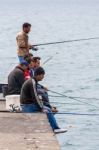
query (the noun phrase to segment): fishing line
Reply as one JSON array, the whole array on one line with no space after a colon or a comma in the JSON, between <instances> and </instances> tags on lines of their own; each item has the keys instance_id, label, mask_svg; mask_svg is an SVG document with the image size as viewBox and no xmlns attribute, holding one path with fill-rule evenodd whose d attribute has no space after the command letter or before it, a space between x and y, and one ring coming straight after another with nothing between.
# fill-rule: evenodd
<instances>
[{"instance_id":1,"label":"fishing line","mask_svg":"<svg viewBox=\"0 0 99 150\"><path fill-rule=\"evenodd\" d=\"M66 43L73 42L86 41L92 40L99 39L99 37L93 37L89 38L85 38L79 39L67 40L54 42L42 43L38 44L34 44L33 46L37 46L50 45L57 44Z\"/></svg>"},{"instance_id":2,"label":"fishing line","mask_svg":"<svg viewBox=\"0 0 99 150\"><path fill-rule=\"evenodd\" d=\"M59 115L57 114L62 115L70 115L83 116L99 116L99 114L94 114L86 113L82 113L68 112L59 112L55 113L55 114ZM23 113L21 112L13 112L6 110L0 110L0 113ZM41 113L39 112L33 112L34 114L37 113ZM40 112L43 114L43 113L46 114L44 112ZM50 112L49 111L49 113L50 113Z\"/></svg>"},{"instance_id":3,"label":"fishing line","mask_svg":"<svg viewBox=\"0 0 99 150\"><path fill-rule=\"evenodd\" d=\"M99 109L99 107L98 107L95 105L91 104L87 102L82 102L84 101L79 100L76 98L69 96L67 96L63 94L50 90L47 90L53 93L55 93L59 95L63 96L67 98L72 99L74 100L82 103L85 104L92 106L93 106Z\"/></svg>"},{"instance_id":4,"label":"fishing line","mask_svg":"<svg viewBox=\"0 0 99 150\"><path fill-rule=\"evenodd\" d=\"M57 112L59 113L54 113L56 114L69 115L73 115L86 116L99 116L98 112L97 114L84 113L80 113L70 112Z\"/></svg>"},{"instance_id":5,"label":"fishing line","mask_svg":"<svg viewBox=\"0 0 99 150\"><path fill-rule=\"evenodd\" d=\"M63 105L61 104L66 105L70 104L75 105L81 105L81 103L79 104L80 103L73 104L75 103L64 102L60 102L50 101L51 104L56 104Z\"/></svg>"}]
</instances>

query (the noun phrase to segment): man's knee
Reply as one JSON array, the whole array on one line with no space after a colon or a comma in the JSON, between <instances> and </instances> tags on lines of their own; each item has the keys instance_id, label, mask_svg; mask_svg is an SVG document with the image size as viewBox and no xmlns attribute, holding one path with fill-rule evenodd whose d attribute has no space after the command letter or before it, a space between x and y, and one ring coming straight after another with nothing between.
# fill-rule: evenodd
<instances>
[{"instance_id":1,"label":"man's knee","mask_svg":"<svg viewBox=\"0 0 99 150\"><path fill-rule=\"evenodd\" d=\"M51 113L52 112L50 108L46 106L44 106L44 110L45 109L49 112Z\"/></svg>"}]
</instances>

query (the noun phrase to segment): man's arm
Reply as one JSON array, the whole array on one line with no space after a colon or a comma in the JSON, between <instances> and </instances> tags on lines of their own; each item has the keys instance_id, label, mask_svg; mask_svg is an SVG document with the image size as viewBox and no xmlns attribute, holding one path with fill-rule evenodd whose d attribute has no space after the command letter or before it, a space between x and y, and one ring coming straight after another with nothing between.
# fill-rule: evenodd
<instances>
[{"instance_id":1,"label":"man's arm","mask_svg":"<svg viewBox=\"0 0 99 150\"><path fill-rule=\"evenodd\" d=\"M36 88L35 80L33 79L32 78L32 83L34 92L35 98L40 108L43 109L43 103L41 99L39 99Z\"/></svg>"},{"instance_id":2,"label":"man's arm","mask_svg":"<svg viewBox=\"0 0 99 150\"><path fill-rule=\"evenodd\" d=\"M19 86L22 87L22 86L25 81L24 73L20 71L20 73L18 73L17 78L18 78Z\"/></svg>"}]
</instances>

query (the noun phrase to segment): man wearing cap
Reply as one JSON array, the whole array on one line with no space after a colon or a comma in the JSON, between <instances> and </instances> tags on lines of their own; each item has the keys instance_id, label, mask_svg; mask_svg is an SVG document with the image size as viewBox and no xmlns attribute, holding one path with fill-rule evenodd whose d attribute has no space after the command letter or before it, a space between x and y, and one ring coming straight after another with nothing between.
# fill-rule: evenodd
<instances>
[{"instance_id":1,"label":"man wearing cap","mask_svg":"<svg viewBox=\"0 0 99 150\"><path fill-rule=\"evenodd\" d=\"M14 68L14 70L12 70L8 76L8 95L16 94L20 94L21 88L25 80L24 73L25 71L28 67L28 63L24 61L19 64L19 65Z\"/></svg>"}]
</instances>

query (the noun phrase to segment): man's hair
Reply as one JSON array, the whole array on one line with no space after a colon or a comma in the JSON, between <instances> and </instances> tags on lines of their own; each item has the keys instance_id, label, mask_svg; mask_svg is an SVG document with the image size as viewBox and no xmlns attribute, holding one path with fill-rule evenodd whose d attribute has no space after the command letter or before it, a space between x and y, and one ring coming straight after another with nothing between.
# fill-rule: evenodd
<instances>
[{"instance_id":1,"label":"man's hair","mask_svg":"<svg viewBox=\"0 0 99 150\"><path fill-rule=\"evenodd\" d=\"M39 57L33 57L32 60L33 62L37 62L37 60L41 60L41 58Z\"/></svg>"},{"instance_id":2,"label":"man's hair","mask_svg":"<svg viewBox=\"0 0 99 150\"><path fill-rule=\"evenodd\" d=\"M44 69L41 67L39 67L35 70L34 75L35 76L43 74L44 75L45 73Z\"/></svg>"},{"instance_id":3,"label":"man's hair","mask_svg":"<svg viewBox=\"0 0 99 150\"><path fill-rule=\"evenodd\" d=\"M31 27L31 24L26 22L26 23L23 24L23 28L26 28Z\"/></svg>"}]
</instances>

